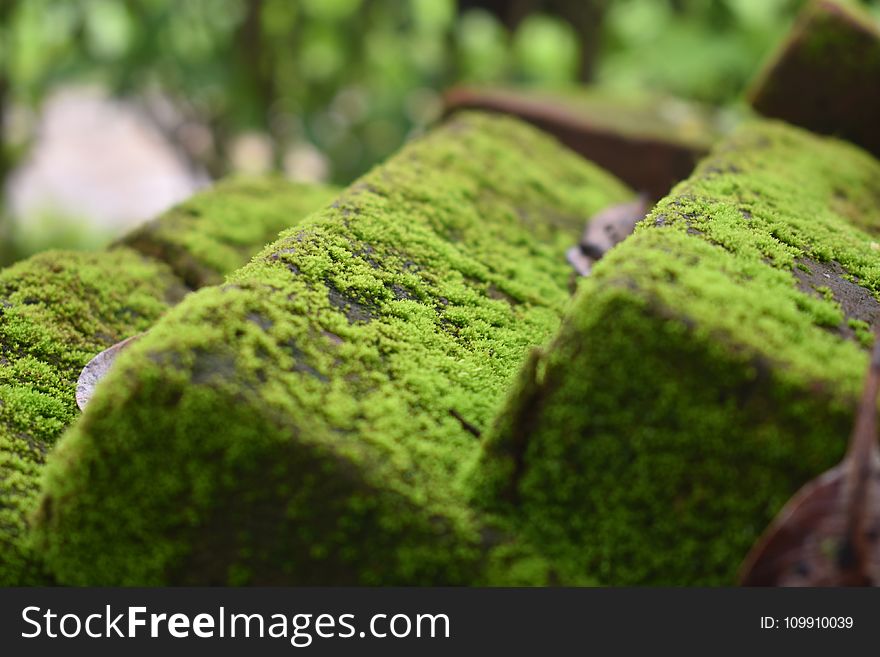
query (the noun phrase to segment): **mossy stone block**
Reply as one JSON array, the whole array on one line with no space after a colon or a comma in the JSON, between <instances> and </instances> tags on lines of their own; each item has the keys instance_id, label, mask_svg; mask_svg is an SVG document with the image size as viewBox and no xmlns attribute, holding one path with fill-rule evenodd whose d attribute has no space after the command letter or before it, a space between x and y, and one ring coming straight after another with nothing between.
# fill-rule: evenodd
<instances>
[{"instance_id":1,"label":"mossy stone block","mask_svg":"<svg viewBox=\"0 0 880 657\"><path fill-rule=\"evenodd\" d=\"M834 0L816 0L806 7L786 40L771 58L753 84L749 94L751 103L756 110L766 116L783 120L819 133L845 138L879 156L880 152L880 53L880 26L875 19L856 6Z\"/></svg>"},{"instance_id":2,"label":"mossy stone block","mask_svg":"<svg viewBox=\"0 0 880 657\"><path fill-rule=\"evenodd\" d=\"M880 163L849 144L769 121L750 124L725 141L638 226L635 234L607 254L582 286L554 339L527 362L468 477L473 502L504 519L568 573L589 573L606 585L731 585L750 546L795 490L841 459L847 443L871 341L870 325L880 319L880 251L875 237L880 229Z\"/></svg>"},{"instance_id":3,"label":"mossy stone block","mask_svg":"<svg viewBox=\"0 0 880 657\"><path fill-rule=\"evenodd\" d=\"M199 286L242 264L282 228L295 225L302 217L328 202L333 188L297 185L269 178L236 180L221 183L165 214L109 251L98 253L47 252L0 271L0 585L38 584L50 581L28 542L27 529L45 457L61 433L79 414L75 399L76 380L85 364L100 351L125 338L146 330L193 286Z\"/></svg>"},{"instance_id":4,"label":"mossy stone block","mask_svg":"<svg viewBox=\"0 0 880 657\"><path fill-rule=\"evenodd\" d=\"M552 335L568 302L570 270L564 254L591 214L632 194L621 183L525 124L503 117L464 113L414 143L354 184L331 206L272 244L224 285L192 294L122 356L50 461L38 522L38 542L59 581L74 584L451 584L481 581L492 537L469 510L455 481L462 464L474 457L479 443L474 434L485 428L528 349Z\"/></svg>"},{"instance_id":5,"label":"mossy stone block","mask_svg":"<svg viewBox=\"0 0 880 657\"><path fill-rule=\"evenodd\" d=\"M596 88L585 88L557 91L542 91L493 88L456 87L448 91L444 98L447 113L471 109L496 112L518 117L553 135L568 147L610 172L635 189L657 199L668 193L672 186L689 175L698 161L722 135L728 122L720 112L694 103L670 97L651 94L618 94Z\"/></svg>"},{"instance_id":6,"label":"mossy stone block","mask_svg":"<svg viewBox=\"0 0 880 657\"><path fill-rule=\"evenodd\" d=\"M210 189L195 196L125 236L119 243L169 264L177 276L192 289L222 282L224 275L247 262L259 248L274 240L281 231L296 224L298 220L332 201L340 190L332 186L291 182L275 176L242 176L223 180Z\"/></svg>"},{"instance_id":7,"label":"mossy stone block","mask_svg":"<svg viewBox=\"0 0 880 657\"><path fill-rule=\"evenodd\" d=\"M44 583L45 577L25 546L26 517L38 489L38 476L46 456L66 426L79 414L75 400L76 379L82 367L99 351L124 338L148 328L175 301L181 298L185 289L164 264L147 259L131 249L119 249L112 252L93 254L54 252L43 253L0 271L0 585Z\"/></svg>"}]
</instances>

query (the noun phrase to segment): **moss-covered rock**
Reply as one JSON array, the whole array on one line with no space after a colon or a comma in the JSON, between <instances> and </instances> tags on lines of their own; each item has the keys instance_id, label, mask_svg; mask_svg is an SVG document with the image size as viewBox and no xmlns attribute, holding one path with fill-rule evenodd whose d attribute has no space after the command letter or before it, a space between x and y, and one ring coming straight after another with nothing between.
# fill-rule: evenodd
<instances>
[{"instance_id":1,"label":"moss-covered rock","mask_svg":"<svg viewBox=\"0 0 880 657\"><path fill-rule=\"evenodd\" d=\"M37 490L37 476L48 452L65 427L78 415L75 400L76 379L83 366L95 354L115 342L149 327L185 290L166 266L146 258L127 248L107 253L91 254L48 252L31 258L0 272L0 451L0 585L37 583L44 580L39 567L23 544L27 515Z\"/></svg>"},{"instance_id":2,"label":"moss-covered rock","mask_svg":"<svg viewBox=\"0 0 880 657\"><path fill-rule=\"evenodd\" d=\"M814 0L803 11L787 39L772 56L753 84L749 94L753 107L763 115L787 121L819 133L846 138L868 150L876 156L880 155L880 71L880 26L875 19L853 4L831 0Z\"/></svg>"},{"instance_id":3,"label":"moss-covered rock","mask_svg":"<svg viewBox=\"0 0 880 657\"><path fill-rule=\"evenodd\" d=\"M628 185L657 199L667 194L674 184L689 176L698 161L727 128L731 116L684 100L653 94L619 94L596 88L550 91L457 87L447 92L444 98L447 113L471 109L504 113L520 118L553 135L564 144L618 177Z\"/></svg>"},{"instance_id":4,"label":"moss-covered rock","mask_svg":"<svg viewBox=\"0 0 880 657\"><path fill-rule=\"evenodd\" d=\"M0 586L48 582L39 560L26 544L27 521L38 487L37 479L47 454L63 430L79 415L75 400L75 384L84 365L100 351L129 336L146 330L188 290L168 265L122 245L104 253L49 252L28 259L0 272ZM172 244L170 262L176 268L181 261L202 262L199 276L186 280L192 286L227 267L233 268L247 262L247 239L252 256L280 226L292 226L307 213L326 203L328 188L310 189L278 181L252 181L222 183L154 221L149 230L155 244ZM218 256L212 259L202 252L202 240L215 246ZM144 249L145 238L129 241ZM168 251L156 252L156 256L167 257Z\"/></svg>"},{"instance_id":5,"label":"moss-covered rock","mask_svg":"<svg viewBox=\"0 0 880 657\"><path fill-rule=\"evenodd\" d=\"M454 481L461 464L472 458L484 428L530 346L544 341L556 328L568 298L569 267L563 255L591 213L631 195L622 184L528 126L507 118L463 114L411 145L343 193L334 205L283 236L220 287L195 292L120 357L83 416L52 456L39 516L39 542L54 573L65 583L395 584L475 582L488 573L506 581L534 581L545 564L537 558L504 565L528 550L510 542L498 547L491 567L484 554L499 539L474 519Z\"/></svg>"},{"instance_id":6,"label":"moss-covered rock","mask_svg":"<svg viewBox=\"0 0 880 657\"><path fill-rule=\"evenodd\" d=\"M280 232L296 223L292 218L300 218L331 202L341 190L331 186L288 182L280 177L263 176L229 178L217 184L210 191L199 194L125 236L119 243L169 264L176 275L192 289L222 282L224 275L242 265L253 256L256 250L275 239Z\"/></svg>"},{"instance_id":7,"label":"moss-covered rock","mask_svg":"<svg viewBox=\"0 0 880 657\"><path fill-rule=\"evenodd\" d=\"M853 146L772 122L752 124L722 144L637 227L636 234L608 253L581 287L555 339L528 362L469 477L472 500L502 517L569 573L589 572L604 584L729 585L751 544L799 486L831 466L843 455L867 358L868 324L880 316L880 254L874 237L880 230L880 163Z\"/></svg>"}]
</instances>

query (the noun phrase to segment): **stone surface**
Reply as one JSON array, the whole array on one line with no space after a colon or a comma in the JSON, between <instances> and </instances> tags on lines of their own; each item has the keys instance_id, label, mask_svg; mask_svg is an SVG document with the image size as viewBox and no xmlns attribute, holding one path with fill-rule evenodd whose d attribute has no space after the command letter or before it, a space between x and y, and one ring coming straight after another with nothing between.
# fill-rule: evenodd
<instances>
[{"instance_id":1,"label":"stone surface","mask_svg":"<svg viewBox=\"0 0 880 657\"><path fill-rule=\"evenodd\" d=\"M200 194L157 220L132 244L169 261L172 267L123 245L102 253L47 252L0 271L0 585L46 583L48 579L27 543L27 521L45 458L62 432L79 414L75 398L76 381L85 364L97 353L123 339L149 328L169 307L181 299L188 289L172 268L184 275L195 270L200 275L186 278L191 287L242 264L284 226L292 226L306 214L326 203L332 190L321 187L312 189L279 181L250 181L227 182ZM153 251L144 245L171 246ZM198 267L182 267L179 263L198 263ZM217 255L205 255L209 244Z\"/></svg>"},{"instance_id":2,"label":"stone surface","mask_svg":"<svg viewBox=\"0 0 880 657\"><path fill-rule=\"evenodd\" d=\"M330 207L284 235L221 286L195 292L121 355L91 401L81 421L67 434L52 458L38 515L37 541L58 580L71 584L449 584L485 581L547 582L552 568L525 546L488 529L467 507L456 478L463 464L476 455L479 439L528 349L552 335L569 300L566 248L576 241L587 216L633 195L619 182L534 129L509 118L463 113L414 143L353 185Z\"/></svg>"},{"instance_id":3,"label":"stone surface","mask_svg":"<svg viewBox=\"0 0 880 657\"><path fill-rule=\"evenodd\" d=\"M869 321L876 321L880 288L880 162L848 144L770 121L747 126L725 141L637 227L635 234L606 255L583 285L554 340L532 356L485 439L484 449L469 477L473 502L508 520L512 532L540 547L566 577L588 572L605 585L732 585L746 552L781 507L799 487L840 460L847 443L872 337Z\"/></svg>"},{"instance_id":4,"label":"stone surface","mask_svg":"<svg viewBox=\"0 0 880 657\"><path fill-rule=\"evenodd\" d=\"M554 136L567 146L615 175L636 190L645 192L655 199L662 197L678 182L690 174L699 158L706 154L714 141L720 136L724 123L719 115L705 108L673 98L648 96L619 96L593 90L583 90L568 92L542 92L506 89L458 87L445 93L446 113L467 109L476 109L513 115L529 122Z\"/></svg>"},{"instance_id":5,"label":"stone surface","mask_svg":"<svg viewBox=\"0 0 880 657\"><path fill-rule=\"evenodd\" d=\"M876 155L880 155L880 53L880 26L877 21L856 7L832 0L817 0L808 5L799 18L790 35L754 82L749 95L753 107L763 115L783 120L819 133L841 137L856 143Z\"/></svg>"}]
</instances>

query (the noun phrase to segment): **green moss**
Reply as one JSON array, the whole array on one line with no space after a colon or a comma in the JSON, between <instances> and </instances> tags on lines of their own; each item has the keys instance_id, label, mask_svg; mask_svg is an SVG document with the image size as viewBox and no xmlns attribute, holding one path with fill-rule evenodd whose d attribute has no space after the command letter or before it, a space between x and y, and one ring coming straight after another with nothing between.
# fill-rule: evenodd
<instances>
[{"instance_id":1,"label":"green moss","mask_svg":"<svg viewBox=\"0 0 880 657\"><path fill-rule=\"evenodd\" d=\"M83 417L61 443L47 472L37 535L53 571L65 583L411 584L475 582L488 573L514 584L548 578L549 565L526 545L497 535L473 517L454 482L460 467L478 449L473 430L484 428L528 349L552 334L567 303L570 269L563 256L590 214L630 195L619 183L533 129L510 119L463 114L413 144L350 188L332 206L278 240L219 288L208 288L189 297L120 358Z\"/></svg>"},{"instance_id":2,"label":"green moss","mask_svg":"<svg viewBox=\"0 0 880 657\"><path fill-rule=\"evenodd\" d=\"M188 290L170 267L124 245L107 252L94 254L51 252L39 255L0 272L0 586L45 583L49 580L27 538L28 517L38 490L37 480L46 456L64 429L80 414L75 403L75 385L81 369L98 352L123 339L147 329ZM195 270L179 266L182 262L199 263L198 274L185 281L191 286L240 265L282 227L296 224L305 214L328 202L329 188L288 184L275 180L250 179L223 183L164 215L125 242L160 257L173 253L168 259L185 276ZM214 249L216 256L208 256L207 249Z\"/></svg>"},{"instance_id":3,"label":"green moss","mask_svg":"<svg viewBox=\"0 0 880 657\"><path fill-rule=\"evenodd\" d=\"M847 323L848 327L854 331L857 340L867 348L871 346L874 338L872 328L870 324L863 320L853 319L849 319Z\"/></svg>"},{"instance_id":4,"label":"green moss","mask_svg":"<svg viewBox=\"0 0 880 657\"><path fill-rule=\"evenodd\" d=\"M144 259L140 254L125 248L112 253L92 254L53 252L38 255L0 272L0 452L0 585L44 583L46 577L23 543L27 516L36 494L38 474L45 457L65 427L79 414L75 402L75 381L81 369L97 352L124 338L148 328L184 290L164 265Z\"/></svg>"},{"instance_id":5,"label":"green moss","mask_svg":"<svg viewBox=\"0 0 880 657\"><path fill-rule=\"evenodd\" d=\"M331 186L292 183L278 177L237 177L222 181L210 189L195 196L123 238L121 244L168 263L179 277L192 289L221 282L224 275L247 262L257 248L275 239L279 232L293 225L302 217L331 202L340 190Z\"/></svg>"},{"instance_id":6,"label":"green moss","mask_svg":"<svg viewBox=\"0 0 880 657\"><path fill-rule=\"evenodd\" d=\"M474 502L502 518L566 572L590 574L604 584L730 585L747 550L789 497L803 484L835 463L844 451L868 354L857 333L868 324L851 313L877 316L880 264L870 233L880 232L880 163L853 147L776 123L753 124L723 143L639 225L635 235L610 252L583 284L555 339L524 368L469 477ZM815 273L833 295L814 293L805 270Z\"/></svg>"}]
</instances>

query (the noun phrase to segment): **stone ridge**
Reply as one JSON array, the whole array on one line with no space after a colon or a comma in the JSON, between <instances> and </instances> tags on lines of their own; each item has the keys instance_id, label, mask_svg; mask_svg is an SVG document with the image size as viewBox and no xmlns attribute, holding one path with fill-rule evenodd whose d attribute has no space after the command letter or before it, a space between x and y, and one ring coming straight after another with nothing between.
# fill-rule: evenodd
<instances>
[{"instance_id":1,"label":"stone ridge","mask_svg":"<svg viewBox=\"0 0 880 657\"><path fill-rule=\"evenodd\" d=\"M604 585L732 585L738 566L757 537L796 489L840 460L846 445L872 338L866 318L877 317L880 264L876 241L880 228L880 164L864 152L845 143L770 121L750 124L725 141L638 226L636 234L607 254L581 289L551 345L532 357L491 429L468 480L473 502L507 520L511 531L539 547L564 573L590 573Z\"/></svg>"},{"instance_id":2,"label":"stone ridge","mask_svg":"<svg viewBox=\"0 0 880 657\"><path fill-rule=\"evenodd\" d=\"M523 547L484 527L466 506L456 482L460 467L477 453L478 439L530 346L543 342L556 328L569 299L570 270L564 255L592 213L632 195L622 184L532 128L509 118L463 113L412 144L349 188L332 206L283 236L221 286L192 294L123 355L51 460L38 519L38 540L56 577L68 584L452 584L484 581L547 582L549 565Z\"/></svg>"},{"instance_id":3,"label":"stone ridge","mask_svg":"<svg viewBox=\"0 0 880 657\"><path fill-rule=\"evenodd\" d=\"M75 384L80 371L94 355L122 339L146 330L172 305L181 299L188 289L169 266L123 245L102 253L45 252L0 271L0 585L40 584L50 582L27 543L27 518L38 490L38 480L45 458L64 429L80 414L75 403ZM275 180L254 180L228 181L198 195L154 221L149 229L155 243L175 245L174 266L188 253L211 276L217 277L224 267L240 266L284 226L292 226L307 213L327 203L333 188L311 188ZM216 247L219 255L213 260L202 256L199 239ZM191 286L208 279L207 273L188 281ZM139 237L136 245L143 247L145 241Z\"/></svg>"},{"instance_id":4,"label":"stone ridge","mask_svg":"<svg viewBox=\"0 0 880 657\"><path fill-rule=\"evenodd\" d=\"M698 161L721 135L723 121L719 112L679 99L648 94L624 95L595 90L559 91L554 92L506 89L456 87L443 94L446 114L469 109L507 114L526 121L552 135L565 145L619 178L634 189L657 199L664 197L676 183L690 175Z\"/></svg>"}]
</instances>

